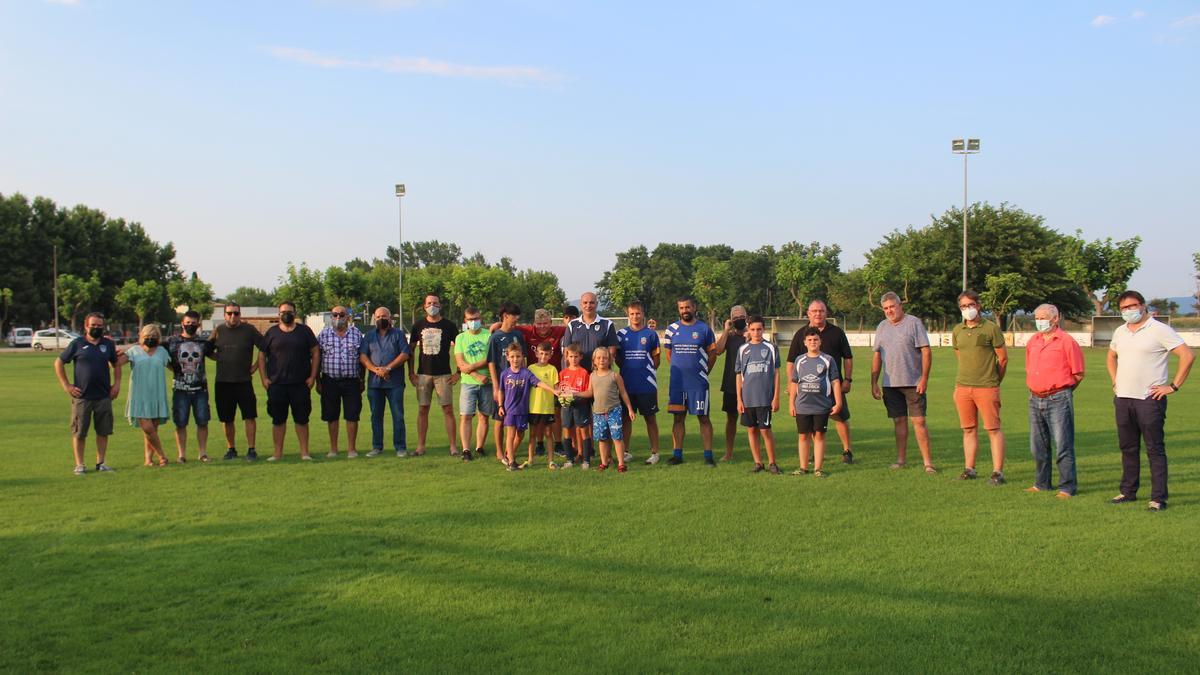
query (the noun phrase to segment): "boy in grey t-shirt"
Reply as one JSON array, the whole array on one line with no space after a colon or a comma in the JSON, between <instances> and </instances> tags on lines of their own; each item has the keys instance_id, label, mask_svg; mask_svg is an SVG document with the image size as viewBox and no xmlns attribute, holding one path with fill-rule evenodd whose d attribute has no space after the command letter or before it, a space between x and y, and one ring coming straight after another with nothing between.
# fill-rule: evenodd
<instances>
[{"instance_id":1,"label":"boy in grey t-shirt","mask_svg":"<svg viewBox=\"0 0 1200 675\"><path fill-rule=\"evenodd\" d=\"M773 344L763 340L764 320L762 316L753 316L747 321L746 332L747 341L737 350L734 363L738 411L743 425L748 428L748 439L755 465L753 473L769 470L773 474L781 473L776 463L774 438L771 428L771 414L779 409L779 380L777 375L780 364L778 348ZM770 467L764 467L759 446L760 432L765 442Z\"/></svg>"},{"instance_id":2,"label":"boy in grey t-shirt","mask_svg":"<svg viewBox=\"0 0 1200 675\"><path fill-rule=\"evenodd\" d=\"M800 331L807 351L793 362L793 375L789 382L790 413L796 418L800 467L792 475L803 475L808 473L808 461L810 442L813 450L815 476L824 478L827 474L822 470L825 447L825 436L830 415L840 410L844 404L840 374L836 359L820 351L821 341L820 332L814 327L809 326Z\"/></svg>"}]
</instances>

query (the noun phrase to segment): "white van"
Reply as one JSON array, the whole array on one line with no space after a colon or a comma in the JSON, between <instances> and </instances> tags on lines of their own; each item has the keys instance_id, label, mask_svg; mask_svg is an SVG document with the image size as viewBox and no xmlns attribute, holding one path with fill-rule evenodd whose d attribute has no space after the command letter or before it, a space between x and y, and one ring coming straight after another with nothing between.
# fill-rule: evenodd
<instances>
[{"instance_id":1,"label":"white van","mask_svg":"<svg viewBox=\"0 0 1200 675\"><path fill-rule=\"evenodd\" d=\"M32 343L33 329L27 328L15 328L10 331L8 338L9 345L13 347L30 347Z\"/></svg>"}]
</instances>

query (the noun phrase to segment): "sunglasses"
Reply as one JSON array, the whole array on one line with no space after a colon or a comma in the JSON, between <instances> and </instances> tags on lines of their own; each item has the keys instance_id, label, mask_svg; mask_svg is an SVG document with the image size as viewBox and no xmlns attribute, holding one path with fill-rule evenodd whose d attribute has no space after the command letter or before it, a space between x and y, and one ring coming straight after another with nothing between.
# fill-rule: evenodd
<instances>
[{"instance_id":1,"label":"sunglasses","mask_svg":"<svg viewBox=\"0 0 1200 675\"><path fill-rule=\"evenodd\" d=\"M349 316L345 313L335 313L331 313L332 318L333 317L346 317Z\"/></svg>"},{"instance_id":2,"label":"sunglasses","mask_svg":"<svg viewBox=\"0 0 1200 675\"><path fill-rule=\"evenodd\" d=\"M238 316L242 313L239 311L227 311L226 310L225 315L230 316Z\"/></svg>"}]
</instances>

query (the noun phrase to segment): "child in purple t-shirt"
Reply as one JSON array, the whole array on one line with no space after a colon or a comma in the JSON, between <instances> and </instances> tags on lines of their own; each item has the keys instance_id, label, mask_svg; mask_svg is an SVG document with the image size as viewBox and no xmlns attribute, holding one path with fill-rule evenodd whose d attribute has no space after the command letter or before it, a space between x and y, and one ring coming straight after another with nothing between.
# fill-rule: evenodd
<instances>
[{"instance_id":1,"label":"child in purple t-shirt","mask_svg":"<svg viewBox=\"0 0 1200 675\"><path fill-rule=\"evenodd\" d=\"M498 376L503 402L497 413L502 418L505 435L505 463L509 471L514 471L519 469L515 462L516 451L522 440L528 426L529 408L529 396L532 388L537 387L557 396L555 389L544 383L524 366L524 349L520 344L514 343L508 346L505 353L510 367L506 369Z\"/></svg>"}]
</instances>

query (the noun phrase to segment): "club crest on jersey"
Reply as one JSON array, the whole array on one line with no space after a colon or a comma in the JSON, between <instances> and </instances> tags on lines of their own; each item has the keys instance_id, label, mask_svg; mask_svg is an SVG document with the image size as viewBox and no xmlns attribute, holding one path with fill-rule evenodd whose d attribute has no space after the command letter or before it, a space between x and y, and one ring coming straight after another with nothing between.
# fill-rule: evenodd
<instances>
[{"instance_id":1,"label":"club crest on jersey","mask_svg":"<svg viewBox=\"0 0 1200 675\"><path fill-rule=\"evenodd\" d=\"M760 356L765 359L768 355L768 351L765 347L760 349Z\"/></svg>"},{"instance_id":2,"label":"club crest on jersey","mask_svg":"<svg viewBox=\"0 0 1200 675\"><path fill-rule=\"evenodd\" d=\"M103 344L98 345L100 352L103 353L107 353L107 345Z\"/></svg>"},{"instance_id":3,"label":"club crest on jersey","mask_svg":"<svg viewBox=\"0 0 1200 675\"><path fill-rule=\"evenodd\" d=\"M823 374L825 370L825 368L824 364L818 364L816 368L818 374Z\"/></svg>"},{"instance_id":4,"label":"club crest on jersey","mask_svg":"<svg viewBox=\"0 0 1200 675\"><path fill-rule=\"evenodd\" d=\"M640 344L645 346L648 342L648 338L644 336L640 338Z\"/></svg>"},{"instance_id":5,"label":"club crest on jersey","mask_svg":"<svg viewBox=\"0 0 1200 675\"><path fill-rule=\"evenodd\" d=\"M692 339L699 339L699 335L697 331L693 331L691 335Z\"/></svg>"}]
</instances>

